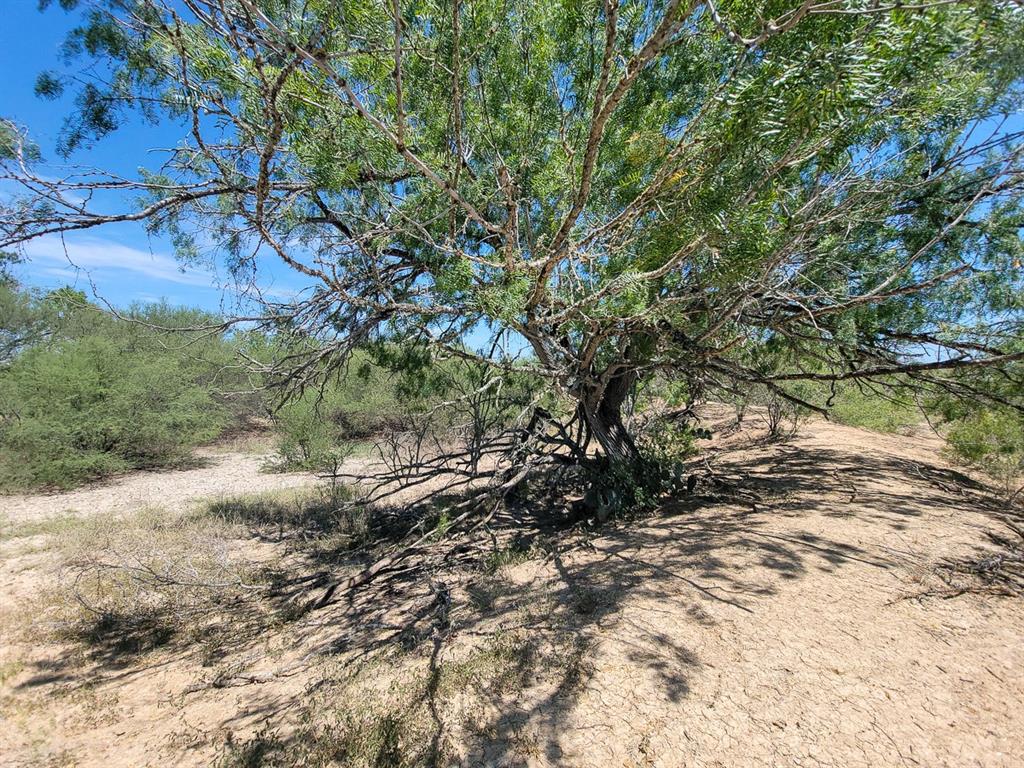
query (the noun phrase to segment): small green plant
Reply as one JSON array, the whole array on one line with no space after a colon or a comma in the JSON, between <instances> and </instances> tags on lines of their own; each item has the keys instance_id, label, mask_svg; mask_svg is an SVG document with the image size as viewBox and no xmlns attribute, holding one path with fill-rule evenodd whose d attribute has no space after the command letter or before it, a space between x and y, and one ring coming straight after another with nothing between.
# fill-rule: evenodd
<instances>
[{"instance_id":1,"label":"small green plant","mask_svg":"<svg viewBox=\"0 0 1024 768\"><path fill-rule=\"evenodd\" d=\"M503 568L511 567L530 560L533 554L530 548L517 543L513 543L505 547L491 551L484 560L484 567L490 573L495 573Z\"/></svg>"},{"instance_id":2,"label":"small green plant","mask_svg":"<svg viewBox=\"0 0 1024 768\"><path fill-rule=\"evenodd\" d=\"M448 511L444 509L439 516L435 528L434 534L436 539L443 539L452 524Z\"/></svg>"},{"instance_id":3,"label":"small green plant","mask_svg":"<svg viewBox=\"0 0 1024 768\"><path fill-rule=\"evenodd\" d=\"M358 443L405 422L410 403L399 394L400 383L364 351L357 351L344 371L321 387L309 390L281 406L276 413L274 421L277 434L277 451L281 467L287 469L305 469L330 474L350 455Z\"/></svg>"},{"instance_id":4,"label":"small green plant","mask_svg":"<svg viewBox=\"0 0 1024 768\"><path fill-rule=\"evenodd\" d=\"M711 438L711 432L688 423L658 420L648 427L640 441L641 458L635 462L600 462L591 473L591 482L584 499L584 508L595 513L598 521L603 522L610 518L642 514L655 508L669 495L685 489L687 478L684 462L697 452L697 441Z\"/></svg>"}]
</instances>

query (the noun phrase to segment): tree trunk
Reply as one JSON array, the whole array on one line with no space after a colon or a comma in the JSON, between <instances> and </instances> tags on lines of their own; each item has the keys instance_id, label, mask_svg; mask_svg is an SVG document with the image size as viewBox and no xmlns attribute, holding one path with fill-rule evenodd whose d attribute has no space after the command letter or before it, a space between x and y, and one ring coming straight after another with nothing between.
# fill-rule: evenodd
<instances>
[{"instance_id":1,"label":"tree trunk","mask_svg":"<svg viewBox=\"0 0 1024 768\"><path fill-rule=\"evenodd\" d=\"M628 375L616 376L599 396L585 396L580 403L580 408L594 437L600 445L606 457L613 463L623 462L634 463L641 457L637 448L622 419L622 408L632 386L633 376Z\"/></svg>"}]
</instances>

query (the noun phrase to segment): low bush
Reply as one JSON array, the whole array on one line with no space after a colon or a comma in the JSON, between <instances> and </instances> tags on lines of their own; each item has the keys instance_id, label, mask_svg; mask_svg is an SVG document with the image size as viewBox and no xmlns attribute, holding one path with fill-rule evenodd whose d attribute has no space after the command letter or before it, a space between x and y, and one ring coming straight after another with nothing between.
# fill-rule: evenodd
<instances>
[{"instance_id":1,"label":"low bush","mask_svg":"<svg viewBox=\"0 0 1024 768\"><path fill-rule=\"evenodd\" d=\"M132 309L127 320L112 317L87 304L82 296L63 290L39 300L39 310L49 318L46 339L18 352L0 371L0 488L7 490L34 487L66 488L130 469L176 466L189 461L194 447L217 436L231 420L232 410L215 392L228 384L224 379L231 353L229 340L192 333L167 334L154 327L187 328L212 321L212 317L196 311L157 305Z\"/></svg>"},{"instance_id":2,"label":"low bush","mask_svg":"<svg viewBox=\"0 0 1024 768\"><path fill-rule=\"evenodd\" d=\"M443 441L463 442L472 457L488 436L511 424L536 397L537 382L525 372L497 372L486 364L455 359L436 360L427 355L414 355L395 346L373 346L354 352L344 370L317 388L312 388L281 406L275 417L281 468L310 470L331 474L358 443L405 430L428 429ZM542 400L545 405L552 405L550 397Z\"/></svg>"},{"instance_id":3,"label":"low bush","mask_svg":"<svg viewBox=\"0 0 1024 768\"><path fill-rule=\"evenodd\" d=\"M914 401L901 395L898 386L871 388L847 381L831 384L809 381L792 383L785 387L785 393L796 399L788 399L779 392L755 385L747 391L730 399L742 415L751 405L760 408L769 433L774 437L795 431L802 419L814 411L802 405L799 401L827 411L830 419L838 423L884 433L904 432L922 423L923 419L920 409Z\"/></svg>"},{"instance_id":4,"label":"low bush","mask_svg":"<svg viewBox=\"0 0 1024 768\"><path fill-rule=\"evenodd\" d=\"M950 453L957 459L979 469L1001 484L1003 492L1012 493L1024 472L1024 421L1019 414L1000 410L980 409L955 421L949 427L947 437Z\"/></svg>"},{"instance_id":5,"label":"low bush","mask_svg":"<svg viewBox=\"0 0 1024 768\"><path fill-rule=\"evenodd\" d=\"M283 468L331 472L348 455L354 443L400 425L409 406L399 395L396 381L385 369L373 362L365 352L356 352L344 372L320 387L308 390L280 407L275 416L275 427L277 435L277 452Z\"/></svg>"},{"instance_id":6,"label":"low bush","mask_svg":"<svg viewBox=\"0 0 1024 768\"><path fill-rule=\"evenodd\" d=\"M890 393L878 393L863 389L853 384L844 383L837 386L830 411L832 418L839 423L885 433L894 433L907 430L922 423L922 414L917 405L912 401Z\"/></svg>"},{"instance_id":7,"label":"low bush","mask_svg":"<svg viewBox=\"0 0 1024 768\"><path fill-rule=\"evenodd\" d=\"M644 514L654 509L668 496L683 492L687 487L689 476L684 462L700 451L696 441L710 439L711 432L684 421L659 419L647 426L638 442L641 458L636 462L610 462L600 457L587 475L588 486L583 501L583 509L595 514L598 521L603 522L612 517L624 518Z\"/></svg>"}]
</instances>

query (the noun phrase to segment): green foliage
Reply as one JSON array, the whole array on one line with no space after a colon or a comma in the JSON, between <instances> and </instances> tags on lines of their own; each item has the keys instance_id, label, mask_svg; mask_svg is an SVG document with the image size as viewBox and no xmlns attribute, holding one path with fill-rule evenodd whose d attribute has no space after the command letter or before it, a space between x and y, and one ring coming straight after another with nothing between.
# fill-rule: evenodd
<instances>
[{"instance_id":1,"label":"green foliage","mask_svg":"<svg viewBox=\"0 0 1024 768\"><path fill-rule=\"evenodd\" d=\"M981 470L1000 483L1005 491L1012 492L1024 473L1024 420L1019 413L1003 409L980 408L975 412L958 420L949 427L947 435L950 451L954 457Z\"/></svg>"},{"instance_id":2,"label":"green foliage","mask_svg":"<svg viewBox=\"0 0 1024 768\"><path fill-rule=\"evenodd\" d=\"M709 430L695 426L692 423L666 419L657 419L641 436L640 441L644 454L663 466L672 467L695 455L698 451L697 441L710 439L711 435Z\"/></svg>"},{"instance_id":3,"label":"green foliage","mask_svg":"<svg viewBox=\"0 0 1024 768\"><path fill-rule=\"evenodd\" d=\"M44 339L48 333L54 318L53 306L51 302L43 301L34 293L20 289L13 279L4 278L2 271L3 264L0 258L0 369L11 362L19 351Z\"/></svg>"},{"instance_id":4,"label":"green foliage","mask_svg":"<svg viewBox=\"0 0 1024 768\"><path fill-rule=\"evenodd\" d=\"M12 252L0 251L0 283L13 285L13 279L9 272L10 267L22 261L18 254Z\"/></svg>"},{"instance_id":5,"label":"green foliage","mask_svg":"<svg viewBox=\"0 0 1024 768\"><path fill-rule=\"evenodd\" d=\"M52 72L44 71L38 75L34 88L35 94L43 98L52 99L58 98L63 94L64 86L59 77Z\"/></svg>"},{"instance_id":6,"label":"green foliage","mask_svg":"<svg viewBox=\"0 0 1024 768\"><path fill-rule=\"evenodd\" d=\"M97 77L45 72L37 84L44 98L71 87L75 104L58 146L67 153L113 132L134 109L146 117L179 119L195 128L160 168L116 184L149 206L129 211L170 236L182 257L195 257L199 243L213 243L237 273L273 250L313 284L289 305L268 305L263 329L307 340L342 339L335 351L368 344L377 364L406 373L398 388L422 398L437 377L412 377L410 361L382 357L420 354L417 344L463 357L466 334L482 327L527 338L538 374L578 404L607 397L609 384L676 372L700 393L758 388L773 432L804 407L785 396L801 379L872 381L909 371L905 384L924 392L954 366L1009 362L1005 342L1021 329L1024 177L1018 116L1024 103L1024 15L1007 0L880 4L846 0L806 7L765 0L689 4L544 0L378 3L265 1L241 15L231 3L199 13L170 0L100 0L80 10L64 51ZM334 424L336 414L359 413L359 399L343 393L305 399L282 417L296 462L314 464L359 427ZM83 211L48 188L0 206L0 244L106 224L110 217ZM854 395L835 409L842 417L884 429L898 428L902 407L874 415ZM2 122L0 161L31 190L39 189L10 157L22 141L13 126ZM109 189L101 174L55 182L58 193ZM340 360L323 360L314 342L292 367L331 372ZM324 428L313 416L327 400Z\"/></svg>"},{"instance_id":7,"label":"green foliage","mask_svg":"<svg viewBox=\"0 0 1024 768\"><path fill-rule=\"evenodd\" d=\"M657 507L667 496L682 492L688 480L684 462L698 452L697 440L710 439L711 432L688 423L668 420L656 420L642 435L639 444L641 457L635 461L600 462L593 473L584 503L586 508L594 511L601 522L613 517L626 517L645 513Z\"/></svg>"},{"instance_id":8,"label":"green foliage","mask_svg":"<svg viewBox=\"0 0 1024 768\"><path fill-rule=\"evenodd\" d=\"M231 410L214 394L217 386L226 384L221 370L230 358L230 345L222 337L204 338L196 334L169 335L152 329L142 323L171 327L189 327L208 317L196 312L159 305L131 309L128 321L110 318L71 293L60 292L28 301L29 309L46 320L46 343L37 343L18 353L0 373L0 487L15 488L38 486L68 487L133 468L166 467L188 461L193 447L216 436L230 420Z\"/></svg>"},{"instance_id":9,"label":"green foliage","mask_svg":"<svg viewBox=\"0 0 1024 768\"><path fill-rule=\"evenodd\" d=\"M803 402L826 411L830 419L838 423L884 433L898 433L908 431L924 424L924 417L909 382L899 377L890 377L877 382L842 381L833 383L811 382L799 382L784 388L785 392ZM778 412L769 415L769 419L795 422L813 412L809 409L778 394L766 393L761 389L754 388L748 402Z\"/></svg>"},{"instance_id":10,"label":"green foliage","mask_svg":"<svg viewBox=\"0 0 1024 768\"><path fill-rule=\"evenodd\" d=\"M830 413L831 417L840 423L886 433L895 433L907 430L921 425L923 421L921 410L913 401L898 393L876 392L845 383L836 387L836 393Z\"/></svg>"},{"instance_id":11,"label":"green foliage","mask_svg":"<svg viewBox=\"0 0 1024 768\"><path fill-rule=\"evenodd\" d=\"M276 412L277 452L284 468L297 468L330 472L350 452L353 444L378 434L388 428L398 426L409 412L408 401L399 393L399 381L384 368L373 361L368 353L361 351L354 354L345 370L319 387L310 389L286 403Z\"/></svg>"},{"instance_id":12,"label":"green foliage","mask_svg":"<svg viewBox=\"0 0 1024 768\"><path fill-rule=\"evenodd\" d=\"M9 121L0 117L0 160L16 159L20 155L25 161L38 161L41 157L38 145L27 139L19 128ZM12 254L0 251L0 272L4 271L2 267L12 258Z\"/></svg>"},{"instance_id":13,"label":"green foliage","mask_svg":"<svg viewBox=\"0 0 1024 768\"><path fill-rule=\"evenodd\" d=\"M455 360L438 360L418 347L394 345L372 345L354 352L344 369L321 384L286 402L276 413L277 451L283 468L299 468L330 472L360 443L391 431L411 428L414 419L427 419L436 430L449 431L450 438L464 437L471 452L486 435L509 424L535 395L537 382L523 370L498 373L485 364Z\"/></svg>"},{"instance_id":14,"label":"green foliage","mask_svg":"<svg viewBox=\"0 0 1024 768\"><path fill-rule=\"evenodd\" d=\"M1024 376L1024 368L1018 362L1002 370L965 371L949 378L948 387L928 400L927 405L933 423L947 438L952 457L984 472L1001 484L1007 493L1013 492L1024 480ZM978 392L991 393L998 399L995 403L981 403L973 394ZM1024 339L1019 336L1012 341L1012 350L1024 350Z\"/></svg>"},{"instance_id":15,"label":"green foliage","mask_svg":"<svg viewBox=\"0 0 1024 768\"><path fill-rule=\"evenodd\" d=\"M502 548L491 550L484 559L484 568L488 573L493 574L507 567L513 567L527 561L536 556L535 552L530 548L517 541L513 542Z\"/></svg>"}]
</instances>

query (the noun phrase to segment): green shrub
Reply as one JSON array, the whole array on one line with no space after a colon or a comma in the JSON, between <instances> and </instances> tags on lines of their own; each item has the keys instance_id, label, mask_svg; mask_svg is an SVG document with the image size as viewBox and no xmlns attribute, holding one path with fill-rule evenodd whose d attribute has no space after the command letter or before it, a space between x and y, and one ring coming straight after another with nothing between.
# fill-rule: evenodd
<instances>
[{"instance_id":1,"label":"green shrub","mask_svg":"<svg viewBox=\"0 0 1024 768\"><path fill-rule=\"evenodd\" d=\"M838 423L884 433L903 432L922 423L922 415L915 401L901 393L900 385L904 383L893 377L883 385L861 385L853 381L843 381L832 383L805 381L787 383L785 390L787 394L810 405L825 409L832 420ZM796 427L802 418L811 413L809 409L785 398L780 394L758 386L754 386L733 400L741 411L751 405L763 407L770 433L782 432L786 426Z\"/></svg>"},{"instance_id":2,"label":"green shrub","mask_svg":"<svg viewBox=\"0 0 1024 768\"><path fill-rule=\"evenodd\" d=\"M885 433L899 432L915 426L922 422L922 417L919 409L913 401L890 395L883 396L868 390L863 390L852 384L840 384L836 389L836 394L832 401L831 416L839 423Z\"/></svg>"},{"instance_id":3,"label":"green shrub","mask_svg":"<svg viewBox=\"0 0 1024 768\"><path fill-rule=\"evenodd\" d=\"M401 399L395 379L383 368L374 364L366 352L355 352L346 370L320 388L307 390L302 395L287 402L276 412L275 425L278 436L277 451L284 467L328 471L349 453L353 442L360 441L401 424L409 406Z\"/></svg>"},{"instance_id":4,"label":"green shrub","mask_svg":"<svg viewBox=\"0 0 1024 768\"><path fill-rule=\"evenodd\" d=\"M232 351L225 338L161 333L150 326L189 327L211 319L201 313L159 305L131 310L130 316L139 323L112 318L83 303L81 297L65 291L47 297L52 326L46 340L18 353L0 373L0 488L10 489L42 486L66 488L128 469L166 467L188 460L194 447L217 436L231 418L226 404L215 395L215 388L225 383L219 378Z\"/></svg>"},{"instance_id":5,"label":"green shrub","mask_svg":"<svg viewBox=\"0 0 1024 768\"><path fill-rule=\"evenodd\" d=\"M643 514L655 509L667 496L684 491L688 478L685 461L698 452L697 441L711 438L711 434L708 430L685 423L669 420L657 420L645 430L638 444L642 457L636 462L599 460L591 470L588 487L584 499L584 508L594 512L600 523L612 517L626 517Z\"/></svg>"},{"instance_id":6,"label":"green shrub","mask_svg":"<svg viewBox=\"0 0 1024 768\"><path fill-rule=\"evenodd\" d=\"M21 350L43 340L48 332L52 318L50 305L31 292L20 290L18 284L11 278L5 275L3 269L3 260L4 254L0 251L0 366L8 365Z\"/></svg>"},{"instance_id":7,"label":"green shrub","mask_svg":"<svg viewBox=\"0 0 1024 768\"><path fill-rule=\"evenodd\" d=\"M1024 472L1024 421L1019 414L1000 410L980 409L952 423L947 434L949 448L954 457L981 470L1002 484L1008 493Z\"/></svg>"},{"instance_id":8,"label":"green shrub","mask_svg":"<svg viewBox=\"0 0 1024 768\"><path fill-rule=\"evenodd\" d=\"M536 395L536 382L525 372L496 372L485 364L416 356L396 346L371 347L354 352L344 371L316 389L311 389L284 404L276 413L277 449L283 468L299 468L331 472L350 451L355 443L376 437L387 431L411 427L414 416L426 419L435 430L449 438L464 440L470 453L486 436L508 425ZM500 387L488 385L495 375L500 377Z\"/></svg>"}]
</instances>

